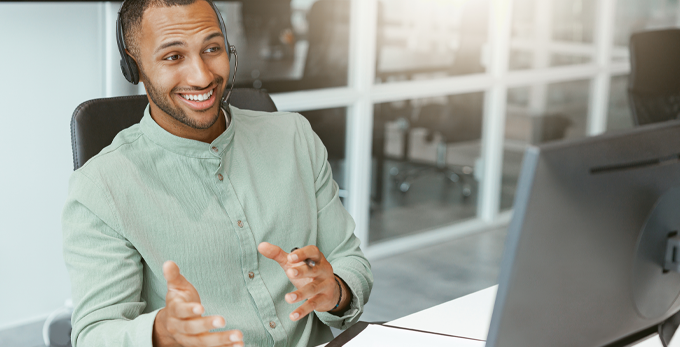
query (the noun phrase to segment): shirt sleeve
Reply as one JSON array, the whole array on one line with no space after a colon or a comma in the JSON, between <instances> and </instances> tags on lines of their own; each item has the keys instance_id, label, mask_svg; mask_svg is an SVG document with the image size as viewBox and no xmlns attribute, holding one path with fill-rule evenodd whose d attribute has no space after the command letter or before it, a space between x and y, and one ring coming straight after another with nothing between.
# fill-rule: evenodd
<instances>
[{"instance_id":1,"label":"shirt sleeve","mask_svg":"<svg viewBox=\"0 0 680 347\"><path fill-rule=\"evenodd\" d=\"M370 264L360 248L360 241L354 234L355 222L343 206L339 196L339 187L333 179L331 168L328 162L327 150L319 138L312 130L307 120L303 118L303 130L308 141L315 175L316 200L318 208L317 217L317 223L318 233L317 246L331 264L335 273L345 282L352 293L342 293L352 295L350 307L341 317L327 312L315 312L318 318L326 325L340 329L346 329L358 321L368 300L373 284L373 277Z\"/></svg>"},{"instance_id":2,"label":"shirt sleeve","mask_svg":"<svg viewBox=\"0 0 680 347\"><path fill-rule=\"evenodd\" d=\"M68 196L62 215L63 243L64 257L71 281L74 306L72 321L71 343L73 347L107 346L131 347L135 346L152 347L152 336L154 320L158 311L143 313L146 305L141 296L143 281L143 268L141 256L129 241L118 232L120 228L119 221L111 204L111 198L103 188L81 172L75 171L71 177Z\"/></svg>"}]
</instances>

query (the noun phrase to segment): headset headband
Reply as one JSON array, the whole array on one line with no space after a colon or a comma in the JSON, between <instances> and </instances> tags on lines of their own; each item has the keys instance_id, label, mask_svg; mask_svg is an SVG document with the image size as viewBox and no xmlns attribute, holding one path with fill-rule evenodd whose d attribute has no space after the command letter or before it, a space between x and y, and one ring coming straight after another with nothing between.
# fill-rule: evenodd
<instances>
[{"instance_id":1,"label":"headset headband","mask_svg":"<svg viewBox=\"0 0 680 347\"><path fill-rule=\"evenodd\" d=\"M125 41L121 19L121 12L124 2L123 2L118 12L118 15L116 23L116 41L121 58L120 62L121 70L126 80L135 85L139 84L139 70L137 65L133 58L127 53L127 48ZM236 59L234 72L232 80L232 87L227 91L226 87L222 97L222 102L228 103L231 93L233 89L238 65L238 55L235 47L229 44L226 26L219 10L215 4L211 1L206 1L210 4L216 15L219 23L220 29L223 35L224 39L225 48L228 54L228 60L231 61L231 54L234 54Z\"/></svg>"}]
</instances>

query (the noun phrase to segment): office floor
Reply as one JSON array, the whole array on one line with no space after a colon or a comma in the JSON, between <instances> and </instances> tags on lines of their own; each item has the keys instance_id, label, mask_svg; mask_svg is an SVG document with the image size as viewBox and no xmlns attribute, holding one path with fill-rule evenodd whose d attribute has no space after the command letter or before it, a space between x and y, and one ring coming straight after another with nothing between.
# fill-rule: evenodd
<instances>
[{"instance_id":1,"label":"office floor","mask_svg":"<svg viewBox=\"0 0 680 347\"><path fill-rule=\"evenodd\" d=\"M409 190L405 194L398 189L398 185L388 172L392 169L407 170L419 167L413 163L408 163L386 160L384 166L382 201L372 200L371 207L369 241L374 242L379 242L417 233L462 221L475 218L477 209L477 198L478 184L471 176L467 180L473 194L469 197L464 197L462 193L462 185L453 183L442 173L433 170L426 173L414 180ZM428 169L424 164L421 168ZM374 168L379 164L375 163Z\"/></svg>"},{"instance_id":2,"label":"office floor","mask_svg":"<svg viewBox=\"0 0 680 347\"><path fill-rule=\"evenodd\" d=\"M365 321L389 321L491 286L496 284L506 232L505 228L487 231L387 258L373 261L372 266L375 282L370 300L361 319ZM10 330L0 331L0 347L35 347L42 346L42 321Z\"/></svg>"},{"instance_id":3,"label":"office floor","mask_svg":"<svg viewBox=\"0 0 680 347\"><path fill-rule=\"evenodd\" d=\"M440 134L435 132L432 138L428 139L426 130L421 128L412 129L407 133L401 128L397 120L385 125L384 161L374 157L372 168L372 193L369 228L369 242L377 243L405 236L424 232L475 218L477 214L479 185L473 175L463 175L464 184L451 182L445 173L435 170L438 150L437 146L442 138ZM503 162L502 182L500 192L500 208L504 211L512 208L517 182L520 172L524 151L531 134L531 125L526 116L508 115L510 125L506 131L506 139L519 139L514 141L506 141ZM478 161L481 155L482 144L480 140L449 143L446 147L446 162L448 167L460 173L463 165L477 170L483 169ZM413 172L423 170L421 174L415 175L407 192L400 191L399 186L401 181L395 180L395 173ZM333 174L344 183L344 174L345 166L335 165ZM462 194L464 185L472 191L468 198ZM379 178L379 169L382 164L382 174ZM406 136L409 144L405 147Z\"/></svg>"},{"instance_id":4,"label":"office floor","mask_svg":"<svg viewBox=\"0 0 680 347\"><path fill-rule=\"evenodd\" d=\"M397 183L390 174L390 169L406 170L422 167L433 168L433 162L416 163L392 160L384 160L382 200L377 200L375 188L371 205L371 211L369 229L369 242L379 242L419 233L471 219L477 217L478 193L479 184L472 176L465 176L464 184L451 182L442 172L431 170L414 180L409 190L405 193L399 191ZM501 211L505 211L512 208L523 157L523 150L507 146L504 155L500 200ZM481 149L481 143L469 143L450 147L450 158L447 163L468 165L472 167ZM461 192L465 183L471 190L471 196L465 197ZM379 164L374 160L374 173ZM374 186L377 178L374 177Z\"/></svg>"},{"instance_id":5,"label":"office floor","mask_svg":"<svg viewBox=\"0 0 680 347\"><path fill-rule=\"evenodd\" d=\"M361 320L366 321L389 321L460 297L496 284L507 230L503 228L478 233L470 236L371 262L375 281L372 293Z\"/></svg>"}]
</instances>

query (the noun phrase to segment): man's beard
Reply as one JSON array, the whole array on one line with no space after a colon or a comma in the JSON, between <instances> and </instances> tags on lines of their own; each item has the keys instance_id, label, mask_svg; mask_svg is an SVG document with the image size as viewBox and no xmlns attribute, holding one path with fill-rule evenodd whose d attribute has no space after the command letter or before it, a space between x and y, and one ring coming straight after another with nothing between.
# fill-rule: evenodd
<instances>
[{"instance_id":1,"label":"man's beard","mask_svg":"<svg viewBox=\"0 0 680 347\"><path fill-rule=\"evenodd\" d=\"M221 107L218 107L214 117L206 124L202 124L187 116L187 115L183 109L172 104L167 95L177 93L174 89L169 94L164 90L160 90L155 87L145 75L144 78L144 83L149 96L158 108L178 121L192 128L201 130L208 129L214 125L219 118ZM213 95L217 98L216 103L221 103L221 94L217 94L217 92L224 80L221 76L216 76L213 85L215 85L215 92ZM210 109L206 110L197 112L209 112Z\"/></svg>"}]
</instances>

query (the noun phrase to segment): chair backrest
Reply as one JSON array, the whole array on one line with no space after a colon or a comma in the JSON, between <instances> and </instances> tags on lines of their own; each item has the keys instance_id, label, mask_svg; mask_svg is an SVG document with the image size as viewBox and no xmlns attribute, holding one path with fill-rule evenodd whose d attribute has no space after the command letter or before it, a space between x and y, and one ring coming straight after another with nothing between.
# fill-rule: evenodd
<instances>
[{"instance_id":1,"label":"chair backrest","mask_svg":"<svg viewBox=\"0 0 680 347\"><path fill-rule=\"evenodd\" d=\"M555 114L550 115L531 117L532 125L532 134L531 143L535 145L558 140L561 140L565 138L568 128L573 125L573 121L564 114Z\"/></svg>"},{"instance_id":2,"label":"chair backrest","mask_svg":"<svg viewBox=\"0 0 680 347\"><path fill-rule=\"evenodd\" d=\"M147 95L130 96L95 99L80 104L73 113L71 124L71 130L74 170L78 169L105 147L109 145L120 131L140 122L148 102ZM258 111L273 112L277 111L275 104L265 91L253 89L242 89L238 88L233 90L230 101L231 104L238 108Z\"/></svg>"},{"instance_id":3,"label":"chair backrest","mask_svg":"<svg viewBox=\"0 0 680 347\"><path fill-rule=\"evenodd\" d=\"M413 120L411 124L413 128L421 127L429 130L427 141L432 141L434 132L440 133L443 137L443 141L448 144L481 140L482 134L483 111L484 95L481 93L466 94L449 96L447 104L430 104L422 106L418 112L418 116L417 120Z\"/></svg>"},{"instance_id":4,"label":"chair backrest","mask_svg":"<svg viewBox=\"0 0 680 347\"><path fill-rule=\"evenodd\" d=\"M629 79L628 93L633 120L636 125L640 125L676 119L680 113L680 29L668 29L642 32L633 34L630 41L630 49L631 71Z\"/></svg>"}]
</instances>

